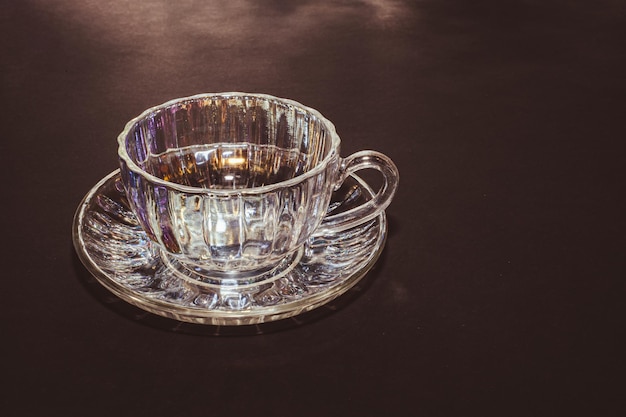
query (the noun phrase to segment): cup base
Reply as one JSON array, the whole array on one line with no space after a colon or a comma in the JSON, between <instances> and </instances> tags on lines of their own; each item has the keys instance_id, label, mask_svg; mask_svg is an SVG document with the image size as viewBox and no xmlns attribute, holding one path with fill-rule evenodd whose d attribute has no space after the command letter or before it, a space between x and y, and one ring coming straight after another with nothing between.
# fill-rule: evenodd
<instances>
[{"instance_id":1,"label":"cup base","mask_svg":"<svg viewBox=\"0 0 626 417\"><path fill-rule=\"evenodd\" d=\"M270 282L284 276L298 264L303 254L303 249L302 247L288 255L275 265L254 270L242 271L229 271L217 270L208 265L203 265L193 262L187 262L178 257L170 254L163 250L160 251L162 262L167 266L169 270L180 278L186 280L190 280L197 284L222 288L227 287L239 287L253 285L265 282Z\"/></svg>"}]
</instances>

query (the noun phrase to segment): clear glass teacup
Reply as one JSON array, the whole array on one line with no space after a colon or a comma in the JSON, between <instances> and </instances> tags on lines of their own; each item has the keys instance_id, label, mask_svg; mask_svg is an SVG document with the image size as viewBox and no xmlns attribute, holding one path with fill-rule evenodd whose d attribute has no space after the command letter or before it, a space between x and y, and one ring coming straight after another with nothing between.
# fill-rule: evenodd
<instances>
[{"instance_id":1,"label":"clear glass teacup","mask_svg":"<svg viewBox=\"0 0 626 417\"><path fill-rule=\"evenodd\" d=\"M333 124L317 111L294 101L261 94L235 93L215 93L176 99L147 110L127 124L118 138L121 176L129 202L147 236L160 247L164 254L189 268L219 277L253 274L270 270L294 254L312 235L338 233L375 218L390 204L398 184L398 170L389 158L376 151L361 151L344 158L340 158L340 139ZM337 215L326 216L332 194L352 172L370 168L381 171L383 179L382 186L373 198L360 206Z\"/></svg>"}]
</instances>

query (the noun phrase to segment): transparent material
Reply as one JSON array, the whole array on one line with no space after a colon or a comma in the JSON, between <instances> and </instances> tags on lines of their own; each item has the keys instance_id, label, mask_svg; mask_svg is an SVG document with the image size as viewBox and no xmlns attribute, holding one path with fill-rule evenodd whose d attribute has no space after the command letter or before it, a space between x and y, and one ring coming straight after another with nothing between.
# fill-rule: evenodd
<instances>
[{"instance_id":1,"label":"transparent material","mask_svg":"<svg viewBox=\"0 0 626 417\"><path fill-rule=\"evenodd\" d=\"M376 262L384 246L387 227L385 213L381 212L373 218L340 231L329 230L309 237L300 248L282 260L270 270L252 277L236 274L228 278L213 276L187 266L168 254L167 250L151 240L143 229L126 196L119 171L115 171L95 185L79 206L73 222L73 239L76 250L83 264L102 285L122 299L147 311L169 318L193 323L217 325L246 325L273 321L298 315L329 302L347 291L360 281ZM332 195L328 209L329 218L336 218L372 201L373 193L366 183L355 175L349 175Z\"/></svg>"},{"instance_id":2,"label":"transparent material","mask_svg":"<svg viewBox=\"0 0 626 417\"><path fill-rule=\"evenodd\" d=\"M339 155L340 140L333 124L316 111L293 101L260 94L221 93L200 95L174 100L146 111L128 123L118 139L122 182L132 211L147 237L159 246L170 263L193 272L198 279L209 281L240 279L257 281L302 251L304 243L315 234L336 234L369 221L380 215L391 201L398 183L397 169L390 159L376 151L360 151L342 160ZM383 177L383 186L371 199L346 211L326 215L332 194L355 171L370 168L380 171Z\"/></svg>"},{"instance_id":3,"label":"transparent material","mask_svg":"<svg viewBox=\"0 0 626 417\"><path fill-rule=\"evenodd\" d=\"M384 209L390 204L398 184L398 172L391 159L376 151L362 151L340 158L340 140L332 123L315 110L293 101L260 94L221 93L199 95L171 101L150 109L128 123L118 138L120 168L95 185L80 205L74 218L73 241L80 259L101 284L122 299L148 311L177 320L214 325L240 325L266 322L293 316L325 304L354 286L373 266L384 246L387 226ZM382 175L382 185L376 193L355 173L363 169L377 169Z\"/></svg>"}]
</instances>

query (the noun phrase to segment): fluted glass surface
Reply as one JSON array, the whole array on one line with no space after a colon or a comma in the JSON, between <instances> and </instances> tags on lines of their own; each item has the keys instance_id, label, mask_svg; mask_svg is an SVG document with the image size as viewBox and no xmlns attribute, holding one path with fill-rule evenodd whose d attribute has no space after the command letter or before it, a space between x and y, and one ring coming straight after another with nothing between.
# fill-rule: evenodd
<instances>
[{"instance_id":1,"label":"fluted glass surface","mask_svg":"<svg viewBox=\"0 0 626 417\"><path fill-rule=\"evenodd\" d=\"M122 174L131 206L147 235L173 255L179 255L181 261L205 267L209 264L216 271L239 271L256 270L273 266L287 255L297 249L318 226L326 212L332 190L336 186L339 160L338 139L332 125L313 110L267 96L230 93L225 95L198 96L166 104L141 116L130 123L120 138L120 155Z\"/></svg>"},{"instance_id":2,"label":"fluted glass surface","mask_svg":"<svg viewBox=\"0 0 626 417\"><path fill-rule=\"evenodd\" d=\"M218 278L180 262L148 237L131 207L124 191L119 172L114 172L99 183L89 192L79 207L74 220L73 240L79 257L96 279L109 290L126 301L148 311L178 320L196 323L220 325L242 325L272 321L297 315L327 303L347 291L362 279L378 258L383 248L386 235L386 219L383 211L375 218L342 231L316 234L305 241L303 246L265 273L250 276L236 275L229 278ZM362 180L351 175L333 195L328 210L328 215L335 215L349 211L372 199L372 192Z\"/></svg>"}]
</instances>

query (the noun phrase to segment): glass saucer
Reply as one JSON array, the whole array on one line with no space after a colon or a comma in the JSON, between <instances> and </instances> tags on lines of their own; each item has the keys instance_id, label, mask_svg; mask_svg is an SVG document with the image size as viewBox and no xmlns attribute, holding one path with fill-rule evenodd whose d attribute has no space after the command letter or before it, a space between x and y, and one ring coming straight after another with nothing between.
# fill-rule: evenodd
<instances>
[{"instance_id":1,"label":"glass saucer","mask_svg":"<svg viewBox=\"0 0 626 417\"><path fill-rule=\"evenodd\" d=\"M92 188L82 201L74 217L73 238L75 248L82 263L101 284L115 295L129 303L152 313L184 322L214 325L245 325L269 322L294 316L324 305L347 291L363 278L379 257L385 244L387 225L385 213L356 227L333 234L317 235L310 238L301 250L286 259L269 273L252 281L204 279L193 271L186 270L171 259L162 255L160 249L150 241L139 225L127 202L118 170L108 175ZM372 198L373 192L361 178L352 174L334 194L328 213L334 214L349 210Z\"/></svg>"}]
</instances>

